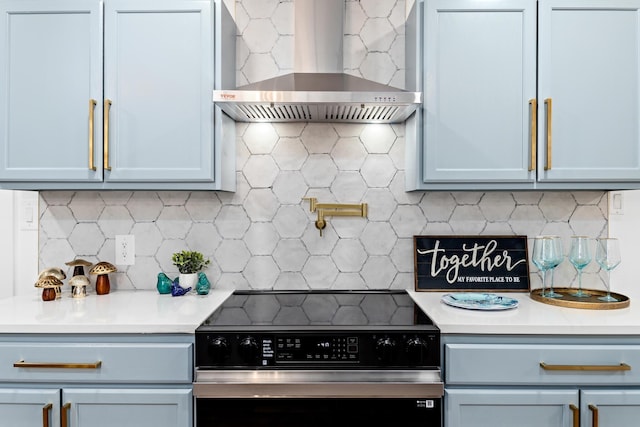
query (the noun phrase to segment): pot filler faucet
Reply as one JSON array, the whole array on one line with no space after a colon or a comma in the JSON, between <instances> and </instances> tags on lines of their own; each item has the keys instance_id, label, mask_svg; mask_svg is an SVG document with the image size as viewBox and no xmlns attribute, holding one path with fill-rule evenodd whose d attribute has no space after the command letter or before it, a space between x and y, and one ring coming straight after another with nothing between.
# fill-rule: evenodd
<instances>
[{"instance_id":1,"label":"pot filler faucet","mask_svg":"<svg viewBox=\"0 0 640 427\"><path fill-rule=\"evenodd\" d=\"M326 216L354 216L366 218L368 214L368 206L366 203L356 204L321 203L318 203L316 198L305 198L302 200L309 200L310 208L311 212L317 212L317 219L315 223L316 228L320 231L320 236L322 236L322 230L326 227L327 223L325 219Z\"/></svg>"}]
</instances>

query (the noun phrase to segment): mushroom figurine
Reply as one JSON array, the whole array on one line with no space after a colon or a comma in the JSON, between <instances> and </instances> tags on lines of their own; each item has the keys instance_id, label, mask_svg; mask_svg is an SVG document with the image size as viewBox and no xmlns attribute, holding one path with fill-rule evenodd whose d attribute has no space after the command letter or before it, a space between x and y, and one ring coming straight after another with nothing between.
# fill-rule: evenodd
<instances>
[{"instance_id":1,"label":"mushroom figurine","mask_svg":"<svg viewBox=\"0 0 640 427\"><path fill-rule=\"evenodd\" d=\"M55 295L55 299L61 299L61 287L63 284L62 280L66 279L66 275L62 269L55 267L51 268L48 268L39 273L39 280L46 277L53 277L57 279L60 283L54 289Z\"/></svg>"},{"instance_id":2,"label":"mushroom figurine","mask_svg":"<svg viewBox=\"0 0 640 427\"><path fill-rule=\"evenodd\" d=\"M50 275L39 278L35 285L35 287L43 289L42 296L42 301L51 301L57 299L57 294L56 289L58 289L63 285L62 281L55 277Z\"/></svg>"},{"instance_id":3,"label":"mushroom figurine","mask_svg":"<svg viewBox=\"0 0 640 427\"><path fill-rule=\"evenodd\" d=\"M108 262L99 262L90 270L90 274L97 275L96 284L95 288L98 295L104 295L110 293L110 284L108 274L117 271L116 267L112 264Z\"/></svg>"},{"instance_id":4,"label":"mushroom figurine","mask_svg":"<svg viewBox=\"0 0 640 427\"><path fill-rule=\"evenodd\" d=\"M83 259L75 259L75 260L64 263L68 266L73 267L74 267L73 274L73 276L79 276L77 275L85 276L84 267L88 267L92 265L92 263Z\"/></svg>"},{"instance_id":5,"label":"mushroom figurine","mask_svg":"<svg viewBox=\"0 0 640 427\"><path fill-rule=\"evenodd\" d=\"M81 275L75 275L69 280L69 284L71 287L71 294L72 298L82 298L86 297L86 288L90 283L88 277Z\"/></svg>"}]
</instances>

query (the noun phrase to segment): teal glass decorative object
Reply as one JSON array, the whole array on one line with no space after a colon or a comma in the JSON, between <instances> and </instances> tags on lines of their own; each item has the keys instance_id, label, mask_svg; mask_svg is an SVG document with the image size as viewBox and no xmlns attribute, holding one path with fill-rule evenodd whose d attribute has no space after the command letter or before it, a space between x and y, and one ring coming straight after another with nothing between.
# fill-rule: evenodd
<instances>
[{"instance_id":1,"label":"teal glass decorative object","mask_svg":"<svg viewBox=\"0 0 640 427\"><path fill-rule=\"evenodd\" d=\"M166 274L162 272L160 272L159 274L158 272L157 282L157 286L156 284L157 289L160 294L167 294L171 293L172 286L172 282Z\"/></svg>"},{"instance_id":2,"label":"teal glass decorative object","mask_svg":"<svg viewBox=\"0 0 640 427\"><path fill-rule=\"evenodd\" d=\"M199 271L198 276L198 281L196 285L196 290L197 294L202 295L206 295L208 294L211 287L211 285L208 279L204 273Z\"/></svg>"}]
</instances>

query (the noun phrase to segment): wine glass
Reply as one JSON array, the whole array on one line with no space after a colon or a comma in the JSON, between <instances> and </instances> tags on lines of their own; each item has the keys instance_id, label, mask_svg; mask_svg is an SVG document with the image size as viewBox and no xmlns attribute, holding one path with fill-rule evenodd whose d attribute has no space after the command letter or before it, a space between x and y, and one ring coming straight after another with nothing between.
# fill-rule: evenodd
<instances>
[{"instance_id":1,"label":"wine glass","mask_svg":"<svg viewBox=\"0 0 640 427\"><path fill-rule=\"evenodd\" d=\"M590 239L584 236L571 236L571 245L568 258L572 265L576 268L578 275L578 290L571 295L581 298L590 296L590 294L582 290L582 283L581 281L583 269L591 262L592 257L589 245Z\"/></svg>"},{"instance_id":2,"label":"wine glass","mask_svg":"<svg viewBox=\"0 0 640 427\"><path fill-rule=\"evenodd\" d=\"M541 296L546 296L546 275L547 271L552 267L548 260L548 253L550 246L550 240L548 236L538 236L534 238L533 252L532 255L532 261L537 268L543 273L542 282L542 289Z\"/></svg>"},{"instance_id":3,"label":"wine glass","mask_svg":"<svg viewBox=\"0 0 640 427\"><path fill-rule=\"evenodd\" d=\"M621 261L621 259L618 239L612 238L601 238L597 240L596 253L596 260L602 269L607 271L608 275L607 281L605 282L608 295L597 298L600 300L608 302L615 302L619 300L610 295L610 271L617 267Z\"/></svg>"},{"instance_id":4,"label":"wine glass","mask_svg":"<svg viewBox=\"0 0 640 427\"><path fill-rule=\"evenodd\" d=\"M561 263L564 258L562 243L561 237L557 236L548 236L548 240L547 238L549 248L546 252L547 261L550 266L551 274L551 282L549 290L544 296L551 298L560 298L564 295L558 293L553 290L554 282L554 271L557 266Z\"/></svg>"}]
</instances>

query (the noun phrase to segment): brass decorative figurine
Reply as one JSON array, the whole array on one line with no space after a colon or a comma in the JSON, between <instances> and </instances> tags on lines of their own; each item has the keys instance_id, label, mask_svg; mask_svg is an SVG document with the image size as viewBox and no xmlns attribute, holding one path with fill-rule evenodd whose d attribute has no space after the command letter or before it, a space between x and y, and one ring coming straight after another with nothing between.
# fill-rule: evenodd
<instances>
[{"instance_id":1,"label":"brass decorative figurine","mask_svg":"<svg viewBox=\"0 0 640 427\"><path fill-rule=\"evenodd\" d=\"M310 208L310 212L317 212L317 219L315 223L316 228L320 231L320 236L322 236L322 230L326 227L327 223L325 217L332 216L353 216L366 218L368 214L368 206L366 203L356 204L323 203L318 203L316 198L305 198L302 200L309 200Z\"/></svg>"}]
</instances>

